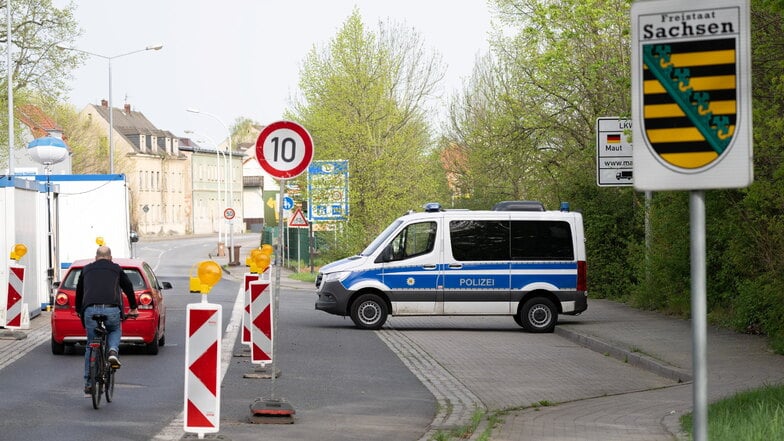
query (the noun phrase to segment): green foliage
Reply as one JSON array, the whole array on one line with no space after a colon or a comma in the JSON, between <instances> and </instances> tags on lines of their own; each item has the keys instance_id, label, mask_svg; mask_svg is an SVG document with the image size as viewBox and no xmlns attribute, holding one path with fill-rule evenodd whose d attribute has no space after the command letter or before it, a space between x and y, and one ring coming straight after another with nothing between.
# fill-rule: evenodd
<instances>
[{"instance_id":1,"label":"green foliage","mask_svg":"<svg viewBox=\"0 0 784 441\"><path fill-rule=\"evenodd\" d=\"M81 34L73 14L75 5L68 5L61 9L56 8L50 0L15 0L12 2L11 27L12 66L10 66L12 77L12 85L15 107L24 102L31 95L43 96L49 99L61 99L65 93L68 74L85 57L75 52L58 50L55 45L59 43L66 44L73 41ZM8 67L5 55L9 40L5 23L8 1L0 4L0 15L3 19L0 28L0 40L3 44L3 56L0 62L0 101L3 111L8 108ZM8 145L8 118L0 118L0 145ZM8 149L0 149L0 168L7 167L7 159ZM22 139L15 137L15 147L22 147ZM18 124L14 129L17 134L21 128Z\"/></svg>"},{"instance_id":2,"label":"green foliage","mask_svg":"<svg viewBox=\"0 0 784 441\"><path fill-rule=\"evenodd\" d=\"M438 157L434 154L433 141L426 119L425 103L442 74L439 57L424 50L417 34L408 28L382 25L377 33L366 30L356 9L325 50L312 49L305 61L301 73L300 86L304 100L297 104L289 116L306 126L314 139L316 160L349 160L351 215L350 223L343 227L339 243L348 242L344 251L350 247L356 253L393 219L408 210L443 196L445 178L443 170L438 168Z\"/></svg>"},{"instance_id":3,"label":"green foliage","mask_svg":"<svg viewBox=\"0 0 784 441\"><path fill-rule=\"evenodd\" d=\"M686 316L690 315L691 287L689 205L687 192L656 193L650 201L649 236L645 231L645 196L630 189L599 188L595 185L594 134L596 117L630 115L629 0L493 0L497 28L491 40L492 53L477 63L473 76L450 106L449 136L445 143L453 157L447 168L463 207L486 208L501 199L541 199L550 209L567 200L584 214L591 296L624 300L636 306ZM707 301L711 321L743 331L768 334L777 351L784 350L784 319L782 269L784 265L784 140L784 46L780 45L784 24L784 7L780 1L753 0L751 7L755 182L747 189L706 192Z\"/></svg>"}]
</instances>

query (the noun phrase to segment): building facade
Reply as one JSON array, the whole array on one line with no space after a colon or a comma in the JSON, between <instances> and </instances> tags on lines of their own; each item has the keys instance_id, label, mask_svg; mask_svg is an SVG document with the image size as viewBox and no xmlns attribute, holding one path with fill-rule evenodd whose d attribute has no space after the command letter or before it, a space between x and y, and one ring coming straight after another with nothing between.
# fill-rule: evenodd
<instances>
[{"instance_id":1,"label":"building facade","mask_svg":"<svg viewBox=\"0 0 784 441\"><path fill-rule=\"evenodd\" d=\"M125 104L123 109L112 108L114 157L114 172L126 174L130 195L131 228L143 235L191 234L191 186L189 157L179 151L179 138L168 131L158 129L140 112L132 110L130 104ZM89 121L108 133L109 117L110 108L105 100L99 105L88 104L80 113L80 117Z\"/></svg>"}]
</instances>

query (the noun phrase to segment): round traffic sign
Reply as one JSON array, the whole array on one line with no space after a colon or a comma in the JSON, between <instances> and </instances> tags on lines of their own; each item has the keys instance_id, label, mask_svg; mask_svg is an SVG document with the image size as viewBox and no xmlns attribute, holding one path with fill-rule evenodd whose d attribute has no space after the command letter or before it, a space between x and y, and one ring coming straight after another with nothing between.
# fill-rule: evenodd
<instances>
[{"instance_id":1,"label":"round traffic sign","mask_svg":"<svg viewBox=\"0 0 784 441\"><path fill-rule=\"evenodd\" d=\"M289 121L277 121L266 126L259 135L256 144L256 157L262 169L274 177L282 179L295 177L302 173L311 163L313 156L313 143L310 134L299 124Z\"/></svg>"},{"instance_id":2,"label":"round traffic sign","mask_svg":"<svg viewBox=\"0 0 784 441\"><path fill-rule=\"evenodd\" d=\"M226 208L224 211L224 215L225 219L230 220L234 218L235 216L235 212L233 208Z\"/></svg>"}]
</instances>

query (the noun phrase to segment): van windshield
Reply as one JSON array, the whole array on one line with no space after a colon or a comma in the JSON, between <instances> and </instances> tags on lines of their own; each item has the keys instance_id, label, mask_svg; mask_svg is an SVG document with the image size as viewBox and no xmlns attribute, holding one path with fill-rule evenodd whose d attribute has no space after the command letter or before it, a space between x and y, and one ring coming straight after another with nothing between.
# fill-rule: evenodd
<instances>
[{"instance_id":1,"label":"van windshield","mask_svg":"<svg viewBox=\"0 0 784 441\"><path fill-rule=\"evenodd\" d=\"M391 234L402 224L403 220L401 219L397 219L391 224L372 241L360 254L362 256L368 256L374 253L379 246L383 243L385 243Z\"/></svg>"}]
</instances>

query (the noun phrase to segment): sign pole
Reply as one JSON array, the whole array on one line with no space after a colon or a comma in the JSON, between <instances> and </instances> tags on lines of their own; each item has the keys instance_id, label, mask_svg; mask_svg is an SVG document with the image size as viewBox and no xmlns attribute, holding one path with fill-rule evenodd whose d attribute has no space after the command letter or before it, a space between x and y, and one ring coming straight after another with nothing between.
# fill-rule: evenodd
<instances>
[{"instance_id":1,"label":"sign pole","mask_svg":"<svg viewBox=\"0 0 784 441\"><path fill-rule=\"evenodd\" d=\"M277 336L277 331L279 312L280 282L281 278L281 274L284 262L282 256L284 235L283 228L283 204L279 204L279 218L281 221L279 230L278 247L280 253L276 253L276 266L275 279L273 289L273 300L274 304L273 313L273 336ZM271 379L271 400L276 402L276 364L277 356L273 356L271 367L272 374ZM279 186L282 193L285 186L285 179L279 179ZM276 355L275 346L275 341L278 339L273 339L272 344L272 352Z\"/></svg>"},{"instance_id":2,"label":"sign pole","mask_svg":"<svg viewBox=\"0 0 784 441\"><path fill-rule=\"evenodd\" d=\"M296 177L307 169L313 158L313 144L311 136L304 127L292 121L277 121L266 126L259 135L256 144L256 156L260 166L273 177L279 179L279 184L281 201L278 205L279 222L278 247L275 260L276 266L272 301L273 309L273 321L272 328L273 336L277 336L279 309L280 281L283 264L284 242L283 220L284 208L283 200L286 179ZM293 423L294 410L291 405L276 397L277 355L275 349L277 337L272 340L271 389L271 398L267 400L259 398L251 406L251 421L261 423L276 420L275 422Z\"/></svg>"},{"instance_id":3,"label":"sign pole","mask_svg":"<svg viewBox=\"0 0 784 441\"><path fill-rule=\"evenodd\" d=\"M693 415L693 431L694 441L707 441L707 335L706 278L706 245L705 222L705 196L704 191L695 190L690 192L691 277L691 287L693 347L693 370L694 374L693 393L694 408Z\"/></svg>"}]
</instances>

